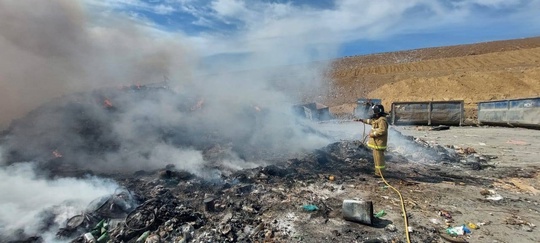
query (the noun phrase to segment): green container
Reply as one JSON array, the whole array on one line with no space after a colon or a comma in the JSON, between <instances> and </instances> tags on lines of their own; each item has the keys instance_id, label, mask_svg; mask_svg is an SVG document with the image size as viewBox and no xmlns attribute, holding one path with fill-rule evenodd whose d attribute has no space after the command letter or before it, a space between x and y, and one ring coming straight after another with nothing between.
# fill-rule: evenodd
<instances>
[{"instance_id":1,"label":"green container","mask_svg":"<svg viewBox=\"0 0 540 243\"><path fill-rule=\"evenodd\" d=\"M107 232L105 233L98 238L97 241L99 243L104 243L108 241L109 240L109 236Z\"/></svg>"},{"instance_id":2,"label":"green container","mask_svg":"<svg viewBox=\"0 0 540 243\"><path fill-rule=\"evenodd\" d=\"M136 241L138 243L145 242L146 238L149 236L150 232L151 231L147 231L143 233Z\"/></svg>"}]
</instances>

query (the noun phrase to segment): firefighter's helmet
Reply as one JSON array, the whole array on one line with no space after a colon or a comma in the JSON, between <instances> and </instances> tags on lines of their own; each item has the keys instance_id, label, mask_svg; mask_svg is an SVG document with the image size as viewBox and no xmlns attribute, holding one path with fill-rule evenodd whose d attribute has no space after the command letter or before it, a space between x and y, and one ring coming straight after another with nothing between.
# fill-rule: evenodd
<instances>
[{"instance_id":1,"label":"firefighter's helmet","mask_svg":"<svg viewBox=\"0 0 540 243\"><path fill-rule=\"evenodd\" d=\"M371 109L372 109L373 113L379 115L385 115L384 109L383 105L379 104L375 105L373 105Z\"/></svg>"}]
</instances>

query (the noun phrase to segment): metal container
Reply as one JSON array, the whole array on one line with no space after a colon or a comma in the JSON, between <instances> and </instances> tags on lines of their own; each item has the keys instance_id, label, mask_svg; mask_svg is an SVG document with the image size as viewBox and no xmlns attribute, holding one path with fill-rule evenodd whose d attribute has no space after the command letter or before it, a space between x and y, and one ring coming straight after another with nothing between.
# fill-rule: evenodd
<instances>
[{"instance_id":1,"label":"metal container","mask_svg":"<svg viewBox=\"0 0 540 243\"><path fill-rule=\"evenodd\" d=\"M520 127L533 128L540 129L540 97L535 98L528 98L492 101L480 102L478 104L478 122L485 125L511 126Z\"/></svg>"},{"instance_id":2,"label":"metal container","mask_svg":"<svg viewBox=\"0 0 540 243\"><path fill-rule=\"evenodd\" d=\"M391 116L391 123L394 125L462 125L463 119L464 103L461 99L456 101L436 101L414 102L396 102L392 103Z\"/></svg>"},{"instance_id":3,"label":"metal container","mask_svg":"<svg viewBox=\"0 0 540 243\"><path fill-rule=\"evenodd\" d=\"M373 211L373 205L371 201L355 200L347 200L347 199L343 201L342 208L343 219L350 221L357 222L368 225L372 225L374 220Z\"/></svg>"}]
</instances>

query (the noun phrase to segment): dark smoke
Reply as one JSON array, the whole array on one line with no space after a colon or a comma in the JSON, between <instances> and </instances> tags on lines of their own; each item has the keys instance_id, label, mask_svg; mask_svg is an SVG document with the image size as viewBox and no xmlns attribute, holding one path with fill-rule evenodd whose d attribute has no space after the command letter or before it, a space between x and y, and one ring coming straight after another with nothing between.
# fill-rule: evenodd
<instances>
[{"instance_id":1,"label":"dark smoke","mask_svg":"<svg viewBox=\"0 0 540 243\"><path fill-rule=\"evenodd\" d=\"M42 0L14 1L0 1L0 88L0 126L5 129L0 135L0 174L5 175L19 171L17 176L2 176L5 185L17 185L15 190L4 190L0 202L1 208L15 208L0 213L0 235L12 235L13 230L22 229L27 234L37 233L39 226L23 227L40 221L41 212L66 204L66 200L82 199L82 203L110 191L107 183L90 190L98 179L58 179L74 171L112 175L159 169L171 164L177 169L188 171L204 178L219 178L221 173L273 163L272 158L281 158L325 145L329 140L290 114L291 106L305 95L302 90L307 87L316 92L324 67L301 65L297 67L236 72L229 71L232 63L206 71L181 34L160 32L128 19L120 14L90 10L78 0ZM20 196L17 192L24 190L29 196L56 190L66 193L61 195L47 194L47 203L35 204L32 198ZM258 67L265 67L265 61L277 62L275 58L266 58L254 50L252 57L247 56L243 63L259 63ZM282 48L263 45L264 53L272 53L271 48ZM30 167L24 174L18 169L23 163ZM88 192L84 197L74 192ZM308 56L286 52L297 57ZM11 224L13 219L21 219L15 224ZM237 66L235 70L248 70ZM13 204L24 205L17 209ZM66 215L66 210L56 215Z\"/></svg>"},{"instance_id":2,"label":"dark smoke","mask_svg":"<svg viewBox=\"0 0 540 243\"><path fill-rule=\"evenodd\" d=\"M152 32L139 28L121 17L87 12L79 1L65 0L42 0L12 1L0 1L0 85L0 115L0 127L5 127L13 118L17 118L51 98L78 91L101 87L162 81L164 75L171 75L170 68L174 65L175 73L181 73L185 66L182 61L189 56L185 48L171 37L155 38ZM181 36L175 36L178 40Z\"/></svg>"}]
</instances>

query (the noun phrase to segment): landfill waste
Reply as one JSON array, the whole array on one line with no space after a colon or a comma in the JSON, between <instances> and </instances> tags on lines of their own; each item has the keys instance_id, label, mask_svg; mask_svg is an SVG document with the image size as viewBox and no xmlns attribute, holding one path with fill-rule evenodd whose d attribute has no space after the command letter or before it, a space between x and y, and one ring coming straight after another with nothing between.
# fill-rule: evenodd
<instances>
[{"instance_id":1,"label":"landfill waste","mask_svg":"<svg viewBox=\"0 0 540 243\"><path fill-rule=\"evenodd\" d=\"M459 227L451 227L446 229L446 231L449 235L454 236L461 236L465 234L465 232L462 226L457 226Z\"/></svg>"},{"instance_id":2,"label":"landfill waste","mask_svg":"<svg viewBox=\"0 0 540 243\"><path fill-rule=\"evenodd\" d=\"M439 216L442 216L447 219L452 219L452 217L450 213L450 212L442 210L441 210L438 212Z\"/></svg>"},{"instance_id":3,"label":"landfill waste","mask_svg":"<svg viewBox=\"0 0 540 243\"><path fill-rule=\"evenodd\" d=\"M393 224L388 224L385 228L385 230L391 232L395 232L397 231L397 227Z\"/></svg>"},{"instance_id":4,"label":"landfill waste","mask_svg":"<svg viewBox=\"0 0 540 243\"><path fill-rule=\"evenodd\" d=\"M437 219L433 218L431 218L430 221L432 223L436 225L442 224L441 223L441 221Z\"/></svg>"},{"instance_id":5,"label":"landfill waste","mask_svg":"<svg viewBox=\"0 0 540 243\"><path fill-rule=\"evenodd\" d=\"M449 126L445 125L438 125L440 126L435 126L430 128L429 130L432 131L436 131L449 130L450 128Z\"/></svg>"},{"instance_id":6,"label":"landfill waste","mask_svg":"<svg viewBox=\"0 0 540 243\"><path fill-rule=\"evenodd\" d=\"M351 200L345 199L342 204L342 213L344 219L350 221L357 222L368 225L372 225L373 221L373 204L371 201L357 200Z\"/></svg>"},{"instance_id":7,"label":"landfill waste","mask_svg":"<svg viewBox=\"0 0 540 243\"><path fill-rule=\"evenodd\" d=\"M303 208L304 210L309 211L317 211L319 209L316 205L310 204L306 204L308 205L304 205Z\"/></svg>"},{"instance_id":8,"label":"landfill waste","mask_svg":"<svg viewBox=\"0 0 540 243\"><path fill-rule=\"evenodd\" d=\"M148 231L144 232L138 239L137 237L136 243L140 243L145 242L146 238L149 236L150 232L151 231Z\"/></svg>"},{"instance_id":9,"label":"landfill waste","mask_svg":"<svg viewBox=\"0 0 540 243\"><path fill-rule=\"evenodd\" d=\"M167 242L291 242L294 235L307 234L294 227L298 218L298 206L308 202L317 209L310 216L314 223L331 221L339 212L340 198L326 192L349 193L351 186L357 189L363 186L354 178L372 171L371 159L372 153L366 146L350 141L335 142L319 149L290 158L228 139L221 135L203 128L196 142L184 137L185 127L169 127L157 126L158 137L176 147L188 146L200 151L208 163L203 165L203 169L221 173L203 178L169 165L159 170L117 171L98 170L92 163L83 163L86 167L77 168L61 162L73 159L68 152L61 157L43 163L43 169L58 177L97 175L110 179L125 187L110 195L97 199L83 212L75 212L67 217L66 227L58 231L58 241L75 243L90 241L128 242L157 240ZM96 161L110 152L121 152L118 142L109 137L110 126L114 126L118 113L122 111L122 107L137 104L135 99L125 99L126 103L110 98L117 109L106 110L108 116L91 116L92 106L66 105L57 110L65 113L65 117L76 117L81 121L68 128L76 131L83 144L73 144L74 149L66 144L59 152L82 149L85 156L81 156L81 161L94 157ZM459 155L439 145L411 137L405 146L389 146L388 161L404 167L411 161L420 162L414 164L416 168L427 169L420 163L431 163L459 165ZM247 161L263 159L274 165L237 170L223 170L223 150L230 151ZM47 145L47 150L19 143L5 148L8 162L31 160L22 155L28 150L43 151L43 159L50 155L51 147L56 148L59 144ZM343 242L378 237L380 233L345 229L338 232ZM407 174L429 181L437 181L441 172L419 173L414 170L406 170ZM12 131L34 131L34 122L17 122ZM418 242L433 242L434 235L419 233L414 236ZM328 183L328 179L320 175L333 175L335 183ZM371 220L374 216L371 206L371 212L366 211L365 218ZM417 227L416 232L426 232L425 228ZM60 135L58 141L71 141ZM374 215L382 217L387 213L383 211ZM133 148L129 147L124 151L136 153ZM276 211L281 215L265 217ZM59 135L44 131L44 135ZM179 104L180 109L190 101ZM133 91L137 98L140 91ZM31 116L22 120L32 121ZM141 152L141 158L149 155ZM18 134L9 132L13 138ZM97 100L92 96L87 100ZM47 113L37 111L37 115ZM94 229L101 222L101 227Z\"/></svg>"},{"instance_id":10,"label":"landfill waste","mask_svg":"<svg viewBox=\"0 0 540 243\"><path fill-rule=\"evenodd\" d=\"M491 190L482 190L480 193L485 196L485 199L493 201L499 201L503 199L505 199L499 194L495 192L497 191Z\"/></svg>"},{"instance_id":11,"label":"landfill waste","mask_svg":"<svg viewBox=\"0 0 540 243\"><path fill-rule=\"evenodd\" d=\"M470 228L473 229L479 229L479 226L477 224L470 222L466 225Z\"/></svg>"},{"instance_id":12,"label":"landfill waste","mask_svg":"<svg viewBox=\"0 0 540 243\"><path fill-rule=\"evenodd\" d=\"M375 216L373 217L380 218L386 215L386 212L384 210L381 210L373 215Z\"/></svg>"},{"instance_id":13,"label":"landfill waste","mask_svg":"<svg viewBox=\"0 0 540 243\"><path fill-rule=\"evenodd\" d=\"M472 233L469 228L468 229L465 225L461 225L461 226L447 228L446 231L449 235L456 236L461 236L466 234L470 234Z\"/></svg>"}]
</instances>

